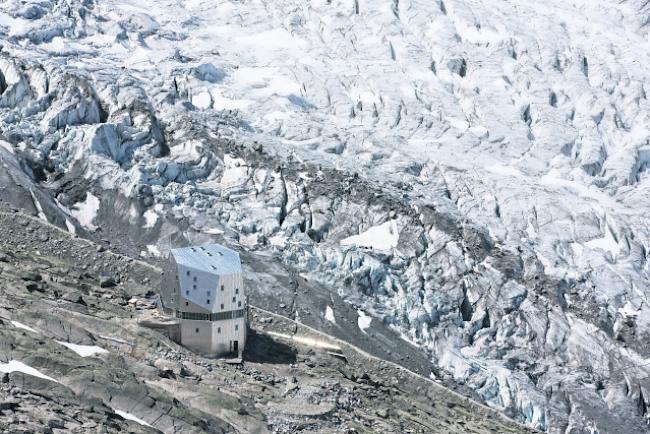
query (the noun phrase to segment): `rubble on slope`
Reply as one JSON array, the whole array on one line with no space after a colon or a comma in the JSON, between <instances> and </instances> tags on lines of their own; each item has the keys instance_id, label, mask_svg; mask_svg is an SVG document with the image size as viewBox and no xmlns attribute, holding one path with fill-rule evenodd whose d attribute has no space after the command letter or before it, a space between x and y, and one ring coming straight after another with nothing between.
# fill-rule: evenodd
<instances>
[{"instance_id":1,"label":"rubble on slope","mask_svg":"<svg viewBox=\"0 0 650 434\"><path fill-rule=\"evenodd\" d=\"M243 364L235 365L200 357L180 347L158 332L137 324L154 313L149 302L159 278L159 270L147 264L107 251L97 252L96 245L0 203L1 243L5 260L0 264L0 342L2 360L15 360L43 374L43 378L17 371L2 374L0 428L12 432L193 433L244 432L340 432L344 433L383 432L495 432L506 433L529 432L494 412L394 364L375 359L346 344L282 317L252 309L250 335ZM101 269L119 277L116 287L103 288L97 279ZM36 275L43 286L31 291L23 275ZM83 348L101 347L103 351L79 354L70 344ZM310 345L314 340L329 342L328 346Z\"/></svg>"}]
</instances>

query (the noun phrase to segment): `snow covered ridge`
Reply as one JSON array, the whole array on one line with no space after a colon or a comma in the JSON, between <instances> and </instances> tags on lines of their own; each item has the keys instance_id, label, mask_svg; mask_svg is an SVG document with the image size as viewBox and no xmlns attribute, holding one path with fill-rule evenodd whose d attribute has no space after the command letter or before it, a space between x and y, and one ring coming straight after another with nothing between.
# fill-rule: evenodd
<instances>
[{"instance_id":1,"label":"snow covered ridge","mask_svg":"<svg viewBox=\"0 0 650 434\"><path fill-rule=\"evenodd\" d=\"M241 236L235 240L253 249L275 251L287 265L316 278L402 332L458 381L475 389L487 403L532 426L551 431L635 431L645 421L650 394L647 390L650 276L648 212L650 208L648 70L648 8L640 1L471 2L466 0L419 1L247 2L193 0L180 6L151 0L92 3L72 0L62 9L49 2L0 4L3 53L0 59L0 125L13 153L38 179L47 178L53 195L88 229L111 224L101 200L118 190L138 207L113 211L153 238L167 211L207 234L221 234L221 227ZM93 196L72 195L67 183L89 185ZM233 141L248 145L236 153Z\"/></svg>"}]
</instances>

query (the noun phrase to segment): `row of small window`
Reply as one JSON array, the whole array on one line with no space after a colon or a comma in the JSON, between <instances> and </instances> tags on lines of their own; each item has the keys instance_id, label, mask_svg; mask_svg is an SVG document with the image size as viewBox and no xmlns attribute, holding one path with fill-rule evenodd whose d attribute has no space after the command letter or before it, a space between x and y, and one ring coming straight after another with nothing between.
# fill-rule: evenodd
<instances>
[{"instance_id":1,"label":"row of small window","mask_svg":"<svg viewBox=\"0 0 650 434\"><path fill-rule=\"evenodd\" d=\"M241 318L245 316L245 309L235 310L222 312L210 313L205 313L187 312L175 310L175 314L176 318L183 319L191 320L212 321L226 320L229 319Z\"/></svg>"},{"instance_id":2,"label":"row of small window","mask_svg":"<svg viewBox=\"0 0 650 434\"><path fill-rule=\"evenodd\" d=\"M237 301L237 306L241 308L242 304L242 302L241 301ZM223 302L220 306L221 310L224 310L224 305ZM210 299L207 299L206 304L208 304L209 305L211 301ZM189 306L189 302L187 300L184 305ZM233 304L236 301L234 297L233 298Z\"/></svg>"},{"instance_id":3,"label":"row of small window","mask_svg":"<svg viewBox=\"0 0 650 434\"><path fill-rule=\"evenodd\" d=\"M234 329L236 330L234 331L238 331L239 329L239 325L236 324ZM221 334L221 327L218 327L217 329L217 333L220 334ZM196 328L195 331L197 333L199 333L199 328Z\"/></svg>"},{"instance_id":4,"label":"row of small window","mask_svg":"<svg viewBox=\"0 0 650 434\"><path fill-rule=\"evenodd\" d=\"M239 294L239 288L236 288L235 290L235 294ZM197 285L193 285L193 290L197 290ZM224 289L224 285L221 285L221 290L223 293ZM210 295L210 291L207 291L207 295L209 296ZM189 291L186 290L186 293L189 294Z\"/></svg>"},{"instance_id":5,"label":"row of small window","mask_svg":"<svg viewBox=\"0 0 650 434\"><path fill-rule=\"evenodd\" d=\"M223 292L225 290L225 286L221 284L220 289ZM193 276L193 282L197 282L197 276ZM239 288L236 288L235 291L236 294L239 294ZM193 289L197 290L197 285L193 285ZM190 276L190 271L187 271L187 276Z\"/></svg>"}]
</instances>

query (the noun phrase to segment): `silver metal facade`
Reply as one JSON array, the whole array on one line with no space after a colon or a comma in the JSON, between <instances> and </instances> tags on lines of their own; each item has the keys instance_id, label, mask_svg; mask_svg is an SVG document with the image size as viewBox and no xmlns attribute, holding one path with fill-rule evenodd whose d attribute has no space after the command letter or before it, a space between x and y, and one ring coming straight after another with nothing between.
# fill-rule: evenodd
<instances>
[{"instance_id":1,"label":"silver metal facade","mask_svg":"<svg viewBox=\"0 0 650 434\"><path fill-rule=\"evenodd\" d=\"M216 244L193 247L171 250L162 280L161 297L163 313L180 318L180 343L196 352L215 357L230 354L241 357L245 344L246 336L246 315L248 307L243 284L240 259L238 253Z\"/></svg>"}]
</instances>

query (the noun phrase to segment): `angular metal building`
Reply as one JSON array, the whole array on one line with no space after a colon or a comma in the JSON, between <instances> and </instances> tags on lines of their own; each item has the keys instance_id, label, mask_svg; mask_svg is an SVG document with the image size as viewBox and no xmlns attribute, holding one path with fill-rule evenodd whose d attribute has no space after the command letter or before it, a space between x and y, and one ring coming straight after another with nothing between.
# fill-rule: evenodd
<instances>
[{"instance_id":1,"label":"angular metal building","mask_svg":"<svg viewBox=\"0 0 650 434\"><path fill-rule=\"evenodd\" d=\"M171 250L163 276L161 292L161 306L164 314L175 317L180 323L179 331L173 338L182 345L196 352L210 357L231 356L241 358L246 340L247 324L247 302L243 285L241 262L238 253L218 244L212 244Z\"/></svg>"}]
</instances>

